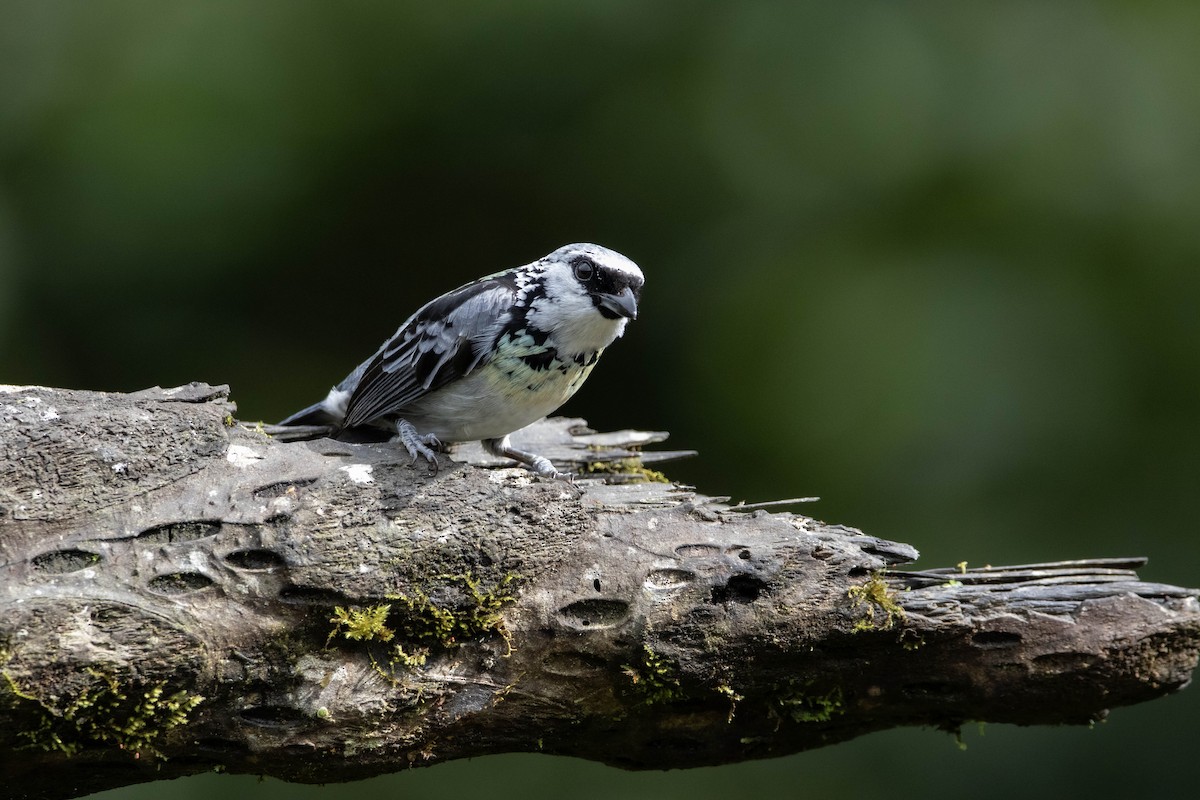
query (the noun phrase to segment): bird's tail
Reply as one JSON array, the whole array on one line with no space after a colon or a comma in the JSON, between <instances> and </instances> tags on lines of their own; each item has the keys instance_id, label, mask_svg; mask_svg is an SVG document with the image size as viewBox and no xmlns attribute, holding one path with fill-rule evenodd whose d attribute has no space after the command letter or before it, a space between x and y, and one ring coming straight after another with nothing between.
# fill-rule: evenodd
<instances>
[{"instance_id":1,"label":"bird's tail","mask_svg":"<svg viewBox=\"0 0 1200 800\"><path fill-rule=\"evenodd\" d=\"M264 426L265 432L277 439L284 441L298 441L335 436L340 427L338 419L330 413L323 402L314 404L289 416L277 424Z\"/></svg>"},{"instance_id":2,"label":"bird's tail","mask_svg":"<svg viewBox=\"0 0 1200 800\"><path fill-rule=\"evenodd\" d=\"M362 443L389 441L394 436L395 430L386 426L380 427L365 426L346 428L341 425L343 417L337 412L331 411L328 399L293 414L277 424L263 426L264 432L281 441L301 441L320 438L333 438L344 441Z\"/></svg>"},{"instance_id":3,"label":"bird's tail","mask_svg":"<svg viewBox=\"0 0 1200 800\"><path fill-rule=\"evenodd\" d=\"M281 426L310 426L319 425L336 426L339 421L326 407L324 400L289 416L276 425Z\"/></svg>"}]
</instances>

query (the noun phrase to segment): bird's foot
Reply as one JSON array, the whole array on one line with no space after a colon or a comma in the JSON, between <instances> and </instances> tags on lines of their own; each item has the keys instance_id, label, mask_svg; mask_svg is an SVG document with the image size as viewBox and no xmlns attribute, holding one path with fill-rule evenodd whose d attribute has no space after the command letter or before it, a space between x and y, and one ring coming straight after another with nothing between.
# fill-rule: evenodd
<instances>
[{"instance_id":1,"label":"bird's foot","mask_svg":"<svg viewBox=\"0 0 1200 800\"><path fill-rule=\"evenodd\" d=\"M513 459L525 465L540 477L573 483L576 476L572 473L558 471L549 459L539 455L516 449L512 446L508 436L497 439L483 440L482 444L488 452L497 457Z\"/></svg>"},{"instance_id":2,"label":"bird's foot","mask_svg":"<svg viewBox=\"0 0 1200 800\"><path fill-rule=\"evenodd\" d=\"M561 472L556 469L550 460L542 456L534 454L528 454L531 459L527 462L523 462L533 471L541 477L549 479L560 480L573 483L576 477L574 473L566 472Z\"/></svg>"},{"instance_id":3,"label":"bird's foot","mask_svg":"<svg viewBox=\"0 0 1200 800\"><path fill-rule=\"evenodd\" d=\"M401 419L396 422L397 437L416 463L417 457L424 457L431 465L434 472L438 471L438 462L433 448L441 448L441 441L432 434L420 434L413 425L406 420Z\"/></svg>"}]
</instances>

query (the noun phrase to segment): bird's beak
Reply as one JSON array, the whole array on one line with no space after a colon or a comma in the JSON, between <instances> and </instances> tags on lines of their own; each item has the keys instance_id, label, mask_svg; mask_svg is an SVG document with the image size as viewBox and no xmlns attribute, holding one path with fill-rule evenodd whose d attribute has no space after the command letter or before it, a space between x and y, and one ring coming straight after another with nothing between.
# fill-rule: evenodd
<instances>
[{"instance_id":1,"label":"bird's beak","mask_svg":"<svg viewBox=\"0 0 1200 800\"><path fill-rule=\"evenodd\" d=\"M604 293L597 295L600 306L614 314L613 318L624 317L633 320L637 319L637 299L630 287L626 287L616 294Z\"/></svg>"}]
</instances>

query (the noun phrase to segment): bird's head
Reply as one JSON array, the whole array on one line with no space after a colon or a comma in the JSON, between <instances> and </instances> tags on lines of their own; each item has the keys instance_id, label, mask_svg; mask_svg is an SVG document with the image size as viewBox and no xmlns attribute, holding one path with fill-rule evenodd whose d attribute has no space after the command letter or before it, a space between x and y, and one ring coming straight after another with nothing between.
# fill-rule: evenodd
<instances>
[{"instance_id":1,"label":"bird's head","mask_svg":"<svg viewBox=\"0 0 1200 800\"><path fill-rule=\"evenodd\" d=\"M530 304L536 318L530 318L539 328L553 334L559 345L578 351L603 348L622 333L628 321L636 318L644 278L639 266L618 252L595 244L577 243L561 247L537 262L542 271L542 294Z\"/></svg>"}]
</instances>

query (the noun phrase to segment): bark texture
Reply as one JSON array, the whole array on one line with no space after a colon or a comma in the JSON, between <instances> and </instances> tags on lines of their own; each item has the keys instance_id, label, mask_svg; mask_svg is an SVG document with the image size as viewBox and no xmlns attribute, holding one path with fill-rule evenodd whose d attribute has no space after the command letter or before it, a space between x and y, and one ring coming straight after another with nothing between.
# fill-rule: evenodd
<instances>
[{"instance_id":1,"label":"bark texture","mask_svg":"<svg viewBox=\"0 0 1200 800\"><path fill-rule=\"evenodd\" d=\"M903 572L893 568L916 557L914 548L799 515L732 505L668 483L648 482L639 463L680 454L639 452L663 434L590 434L578 420L550 420L513 438L562 465L603 469L571 486L503 466L474 446L460 447L435 475L391 446L317 440L286 444L235 422L225 387L194 385L122 395L16 386L0 390L0 772L14 796L56 798L213 769L266 774L293 781L335 782L466 756L519 751L569 754L630 768L686 767L787 754L899 725L957 726L969 720L1034 724L1087 723L1111 707L1152 699L1187 685L1200 648L1198 591L1138 581L1136 560L1098 560L1021 567Z\"/></svg>"}]
</instances>

